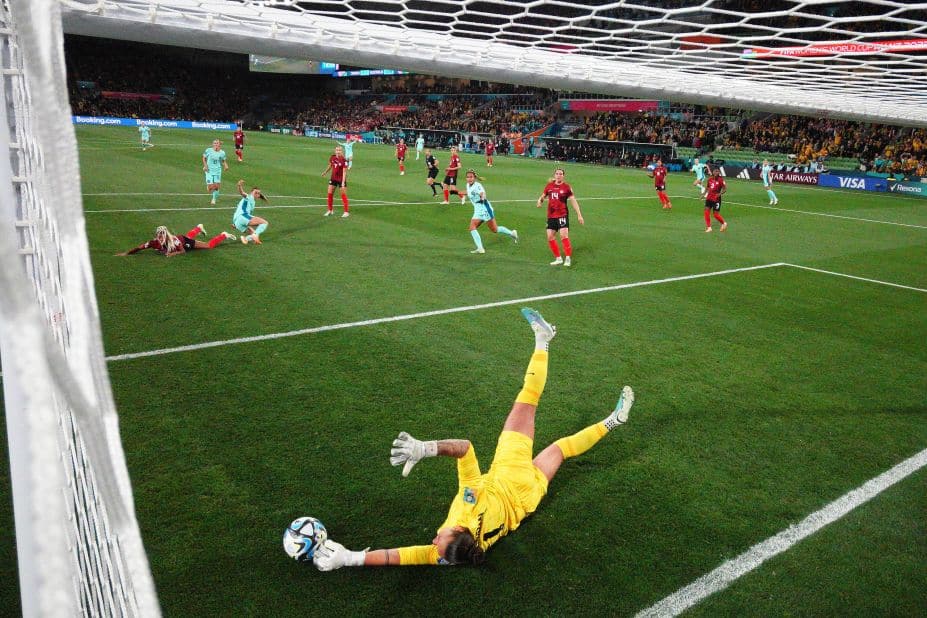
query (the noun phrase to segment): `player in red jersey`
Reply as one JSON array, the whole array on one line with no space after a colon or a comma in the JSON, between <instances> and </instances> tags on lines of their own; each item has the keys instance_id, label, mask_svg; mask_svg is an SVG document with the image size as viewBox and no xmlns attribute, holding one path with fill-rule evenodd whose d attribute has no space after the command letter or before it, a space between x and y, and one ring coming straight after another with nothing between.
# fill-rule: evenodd
<instances>
[{"instance_id":1,"label":"player in red jersey","mask_svg":"<svg viewBox=\"0 0 927 618\"><path fill-rule=\"evenodd\" d=\"M396 157L399 163L400 176L405 174L405 168L404 164L407 148L404 138L400 138L399 142L396 146Z\"/></svg>"},{"instance_id":2,"label":"player in red jersey","mask_svg":"<svg viewBox=\"0 0 927 618\"><path fill-rule=\"evenodd\" d=\"M714 212L714 218L721 223L720 231L723 232L727 230L727 223L720 214L721 204L721 197L726 191L726 184L719 167L715 167L712 172L712 176L707 180L707 190L705 202L704 216L706 225L706 233L712 232L711 221L711 213Z\"/></svg>"},{"instance_id":3,"label":"player in red jersey","mask_svg":"<svg viewBox=\"0 0 927 618\"><path fill-rule=\"evenodd\" d=\"M343 211L342 218L349 218L349 203L346 193L347 161L344 155L343 149L340 145L335 147L334 153L329 160L328 167L321 173L322 177L331 170L331 175L328 188L327 197L327 209L323 216L329 216L333 214L333 195L335 187L340 188Z\"/></svg>"},{"instance_id":4,"label":"player in red jersey","mask_svg":"<svg viewBox=\"0 0 927 618\"><path fill-rule=\"evenodd\" d=\"M570 185L564 181L564 169L557 169L554 174L554 178L548 182L537 202L537 208L541 207L546 198L548 202L547 219L547 238L549 246L556 259L550 265L558 265L571 266L572 247L569 238L569 212L567 208L568 201L575 211L580 224L584 226L584 220L577 200ZM563 255L562 257L555 237L558 232L563 246Z\"/></svg>"},{"instance_id":5,"label":"player in red jersey","mask_svg":"<svg viewBox=\"0 0 927 618\"><path fill-rule=\"evenodd\" d=\"M668 197L665 192L666 187L665 180L668 169L663 164L662 159L657 159L655 168L647 175L654 179L654 185L658 196L662 204L663 209L671 209L672 205Z\"/></svg>"},{"instance_id":6,"label":"player in red jersey","mask_svg":"<svg viewBox=\"0 0 927 618\"><path fill-rule=\"evenodd\" d=\"M233 135L235 151L238 161L239 162L243 162L243 151L245 139L245 135L243 131L241 123L239 123L236 128Z\"/></svg>"},{"instance_id":7,"label":"player in red jersey","mask_svg":"<svg viewBox=\"0 0 927 618\"><path fill-rule=\"evenodd\" d=\"M450 161L446 170L446 175L442 184L444 195L444 200L441 204L448 204L450 193L458 194L461 198L461 204L465 203L466 194L458 191L456 185L456 181L458 173L462 166L457 147L450 147Z\"/></svg>"},{"instance_id":8,"label":"player in red jersey","mask_svg":"<svg viewBox=\"0 0 927 618\"><path fill-rule=\"evenodd\" d=\"M167 257L183 254L192 250L213 249L226 239L235 241L237 237L224 231L207 242L195 240L196 236L206 233L203 224L199 224L184 235L174 236L166 226L159 226L156 230L155 238L139 245L127 251L115 254L120 257L134 254L147 249L152 249Z\"/></svg>"},{"instance_id":9,"label":"player in red jersey","mask_svg":"<svg viewBox=\"0 0 927 618\"><path fill-rule=\"evenodd\" d=\"M487 164L488 167L493 167L493 160L495 148L495 144L491 138L485 143L485 152Z\"/></svg>"}]
</instances>

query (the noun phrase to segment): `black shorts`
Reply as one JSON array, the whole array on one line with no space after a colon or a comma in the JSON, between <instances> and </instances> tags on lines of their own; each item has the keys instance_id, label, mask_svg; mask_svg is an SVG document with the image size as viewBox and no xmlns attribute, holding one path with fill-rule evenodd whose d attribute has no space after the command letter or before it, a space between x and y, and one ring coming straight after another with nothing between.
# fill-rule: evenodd
<instances>
[{"instance_id":1,"label":"black shorts","mask_svg":"<svg viewBox=\"0 0 927 618\"><path fill-rule=\"evenodd\" d=\"M405 156L397 156L397 159L400 163L405 161Z\"/></svg>"},{"instance_id":2,"label":"black shorts","mask_svg":"<svg viewBox=\"0 0 927 618\"><path fill-rule=\"evenodd\" d=\"M721 210L721 203L720 199L716 201L708 200L706 198L705 204L705 208L713 210L717 212Z\"/></svg>"},{"instance_id":3,"label":"black shorts","mask_svg":"<svg viewBox=\"0 0 927 618\"><path fill-rule=\"evenodd\" d=\"M236 144L235 147L236 150L243 150L244 146L244 144Z\"/></svg>"},{"instance_id":4,"label":"black shorts","mask_svg":"<svg viewBox=\"0 0 927 618\"><path fill-rule=\"evenodd\" d=\"M445 176L443 183L445 185L451 185L456 186L456 184L457 176L451 176L447 175L449 176Z\"/></svg>"},{"instance_id":5,"label":"black shorts","mask_svg":"<svg viewBox=\"0 0 927 618\"><path fill-rule=\"evenodd\" d=\"M333 179L330 179L329 183L331 187L332 186L340 188L341 188L343 184L345 188L346 186L346 182L342 181L338 181Z\"/></svg>"},{"instance_id":6,"label":"black shorts","mask_svg":"<svg viewBox=\"0 0 927 618\"><path fill-rule=\"evenodd\" d=\"M437 177L438 173L438 169L429 169L428 172L427 178L433 179Z\"/></svg>"},{"instance_id":7,"label":"black shorts","mask_svg":"<svg viewBox=\"0 0 927 618\"><path fill-rule=\"evenodd\" d=\"M196 249L195 243L197 242L193 239L183 235L178 236L179 241L180 240L185 251L190 251Z\"/></svg>"},{"instance_id":8,"label":"black shorts","mask_svg":"<svg viewBox=\"0 0 927 618\"><path fill-rule=\"evenodd\" d=\"M550 230L557 231L565 228L569 228L569 216L557 218L547 218L547 229Z\"/></svg>"},{"instance_id":9,"label":"black shorts","mask_svg":"<svg viewBox=\"0 0 927 618\"><path fill-rule=\"evenodd\" d=\"M665 184L661 185L656 185L655 188L656 191L665 191L666 189L666 188Z\"/></svg>"}]
</instances>

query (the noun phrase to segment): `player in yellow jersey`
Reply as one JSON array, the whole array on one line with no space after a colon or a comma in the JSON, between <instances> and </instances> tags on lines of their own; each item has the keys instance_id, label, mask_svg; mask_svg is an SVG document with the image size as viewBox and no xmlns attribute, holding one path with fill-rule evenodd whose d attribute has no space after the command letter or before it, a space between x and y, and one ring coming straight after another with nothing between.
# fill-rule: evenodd
<instances>
[{"instance_id":1,"label":"player in yellow jersey","mask_svg":"<svg viewBox=\"0 0 927 618\"><path fill-rule=\"evenodd\" d=\"M573 435L557 440L532 459L536 409L546 382L548 367L548 345L557 332L536 310L521 309L535 334L535 349L528 366L523 386L503 426L493 461L487 473L482 475L473 447L468 440L458 439L421 441L404 432L394 441L390 459L392 466L403 466L402 475L406 476L421 459L441 455L458 459L458 490L445 521L430 544L392 549L351 551L330 538L315 551L314 564L324 572L348 566L479 564L485 562L485 552L502 537L518 528L523 519L534 512L563 461L586 451L613 429L626 422L635 397L632 389L625 385L615 410L602 421L594 424Z\"/></svg>"}]
</instances>

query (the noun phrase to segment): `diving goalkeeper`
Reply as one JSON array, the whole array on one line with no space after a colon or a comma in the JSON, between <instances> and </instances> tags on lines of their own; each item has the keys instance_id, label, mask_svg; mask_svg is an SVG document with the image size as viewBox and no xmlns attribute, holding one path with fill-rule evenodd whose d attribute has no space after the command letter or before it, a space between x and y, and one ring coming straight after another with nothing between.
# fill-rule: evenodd
<instances>
[{"instance_id":1,"label":"diving goalkeeper","mask_svg":"<svg viewBox=\"0 0 927 618\"><path fill-rule=\"evenodd\" d=\"M536 310L521 309L535 334L535 349L528 366L523 386L504 424L489 471L482 475L473 447L467 439L421 441L402 431L394 442L389 463L401 467L404 478L421 459L440 455L457 458L459 485L446 519L429 545L373 550L351 551L330 538L315 551L314 564L324 572L347 566L482 564L485 560L485 552L502 537L517 529L523 519L534 512L563 461L587 451L609 432L625 422L634 401L634 392L626 385L613 412L602 421L594 424L573 435L557 440L532 459L536 408L545 385L548 369L548 345L557 332Z\"/></svg>"}]
</instances>

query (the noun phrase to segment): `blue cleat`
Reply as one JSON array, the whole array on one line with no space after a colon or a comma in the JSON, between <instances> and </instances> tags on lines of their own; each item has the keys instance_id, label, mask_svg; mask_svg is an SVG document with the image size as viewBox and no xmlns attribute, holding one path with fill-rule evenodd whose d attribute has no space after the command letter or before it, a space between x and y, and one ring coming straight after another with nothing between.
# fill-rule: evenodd
<instances>
[{"instance_id":1,"label":"blue cleat","mask_svg":"<svg viewBox=\"0 0 927 618\"><path fill-rule=\"evenodd\" d=\"M556 327L548 323L541 315L538 311L528 308L524 308L520 310L524 317L529 323L536 336L548 342L556 336Z\"/></svg>"}]
</instances>

